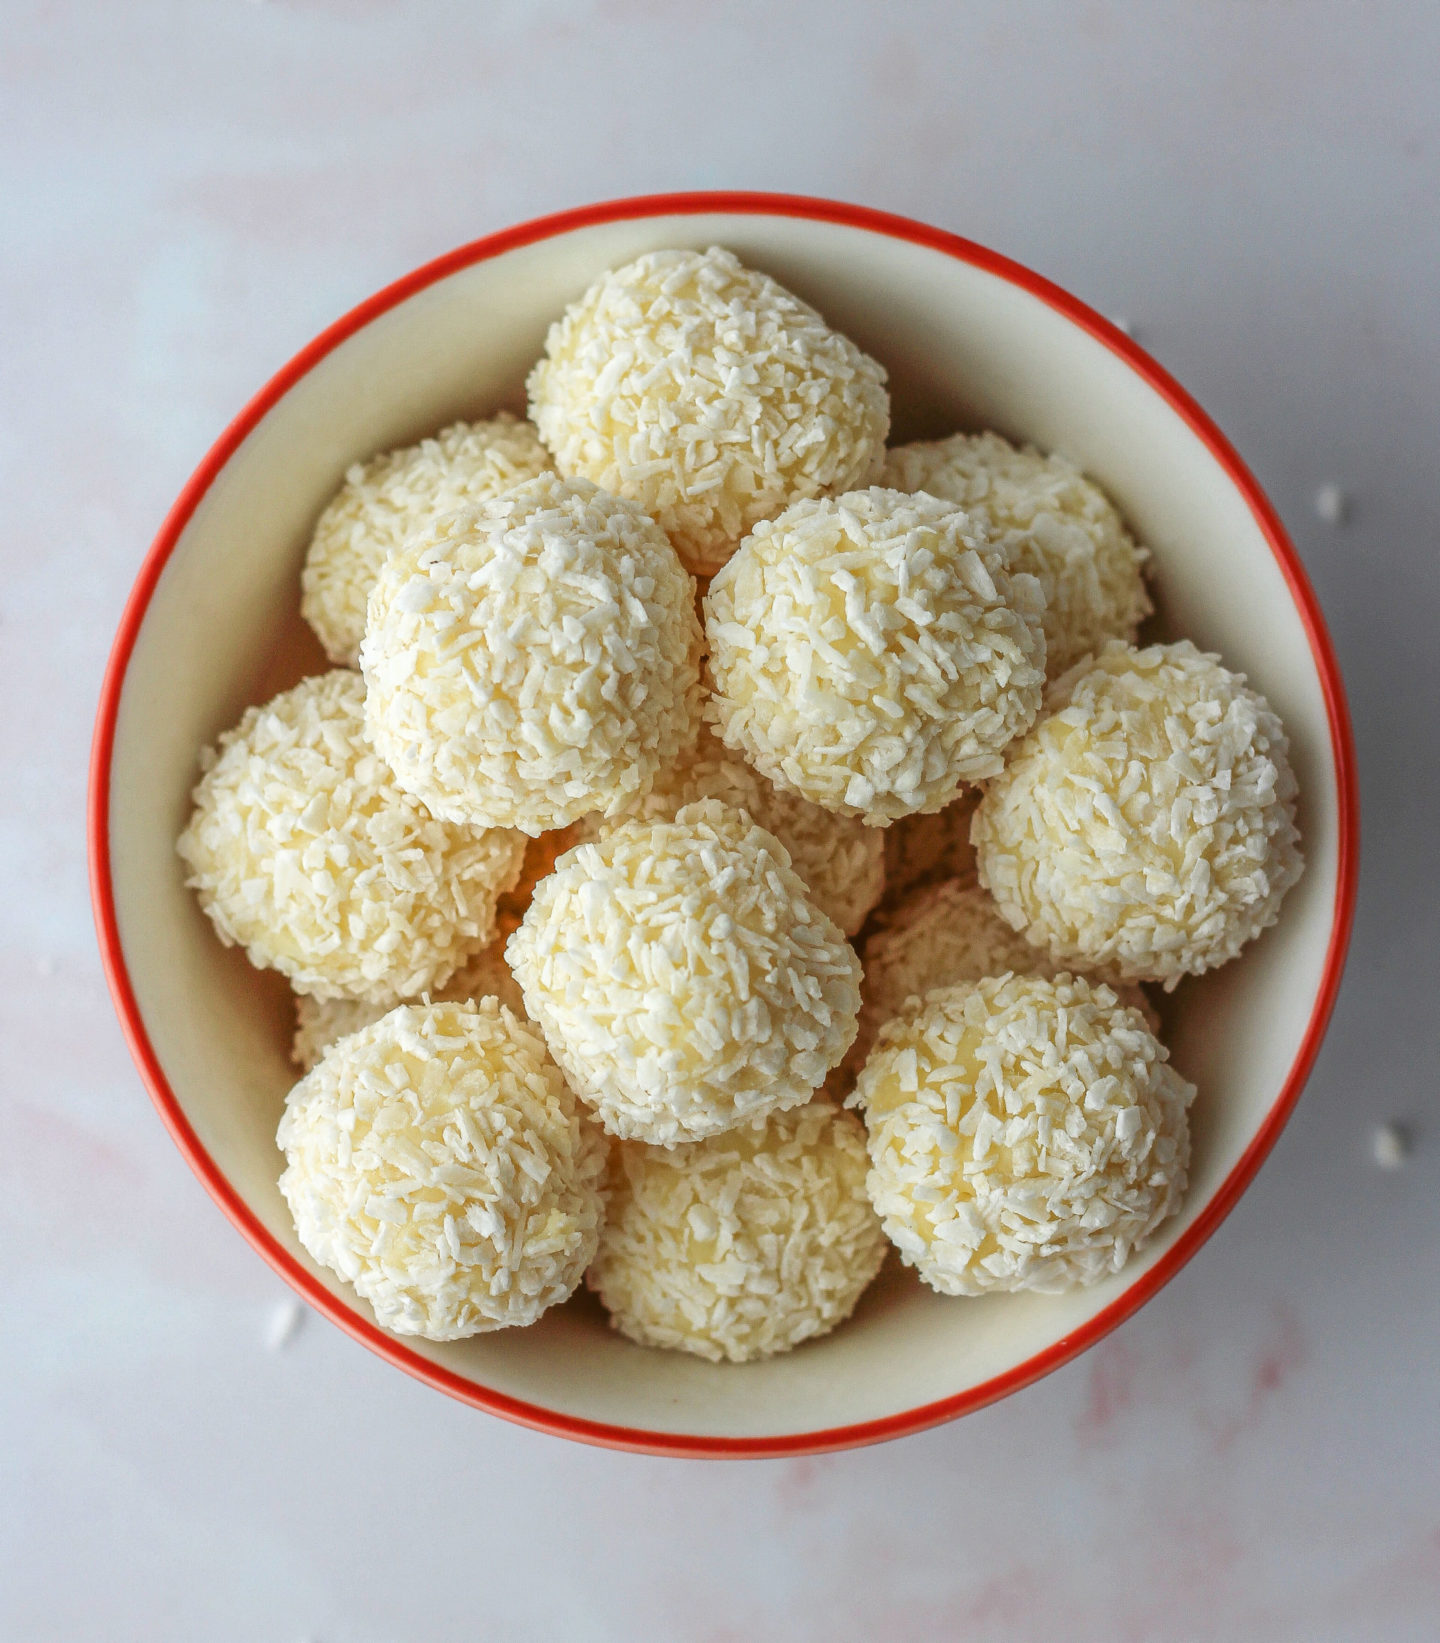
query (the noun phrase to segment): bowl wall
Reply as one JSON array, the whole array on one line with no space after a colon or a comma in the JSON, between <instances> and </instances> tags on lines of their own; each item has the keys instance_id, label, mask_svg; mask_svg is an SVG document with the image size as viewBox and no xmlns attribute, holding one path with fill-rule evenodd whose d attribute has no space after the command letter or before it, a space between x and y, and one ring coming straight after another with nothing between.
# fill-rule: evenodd
<instances>
[{"instance_id":1,"label":"bowl wall","mask_svg":"<svg viewBox=\"0 0 1440 1643\"><path fill-rule=\"evenodd\" d=\"M1043 281L945 235L835 206L751 202L743 210L695 200L614 208L610 220L562 219L470 248L374 299L307 350L235 425L181 499L143 575L118 645L97 742L96 888L102 935L121 1013L161 1111L207 1184L265 1255L333 1318L402 1366L500 1413L593 1440L688 1452L776 1452L854 1442L912 1429L999 1396L1067 1358L1141 1303L1213 1229L1273 1141L1313 1057L1338 977L1353 885L1351 781L1338 680L1303 577L1264 502L1201 415L1133 345ZM1185 983L1163 1006L1175 1064L1198 1085L1191 1186L1183 1213L1120 1276L1078 1295L938 1298L897 1266L888 1267L847 1327L790 1355L739 1369L635 1347L609 1331L596 1304L581 1296L531 1328L449 1345L403 1342L376 1330L363 1303L301 1251L277 1188L276 1125L290 1084L288 989L221 947L184 884L173 842L185 822L199 752L253 703L327 664L297 613L299 571L312 525L350 463L464 417L524 404L524 373L542 350L547 324L602 270L653 248L718 244L778 277L889 367L899 439L985 426L1071 455L1108 490L1154 556L1158 637L1188 636L1246 673L1281 715L1291 735L1307 869L1276 926L1224 971Z\"/></svg>"}]
</instances>

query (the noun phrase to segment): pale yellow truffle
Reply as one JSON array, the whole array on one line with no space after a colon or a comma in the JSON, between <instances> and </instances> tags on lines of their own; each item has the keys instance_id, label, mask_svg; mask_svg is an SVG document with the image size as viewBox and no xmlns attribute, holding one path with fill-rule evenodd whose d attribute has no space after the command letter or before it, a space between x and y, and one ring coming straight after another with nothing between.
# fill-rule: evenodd
<instances>
[{"instance_id":1,"label":"pale yellow truffle","mask_svg":"<svg viewBox=\"0 0 1440 1643\"><path fill-rule=\"evenodd\" d=\"M598 1292L616 1328L640 1344L688 1351L715 1361L744 1362L781 1352L829 1331L849 1316L885 1257L887 1242L864 1189L867 1161L863 1128L853 1116L821 1101L670 1150L626 1141L613 1149L609 1214L586 1284Z\"/></svg>"},{"instance_id":2,"label":"pale yellow truffle","mask_svg":"<svg viewBox=\"0 0 1440 1643\"><path fill-rule=\"evenodd\" d=\"M1044 593L1048 677L1055 678L1111 637L1132 641L1139 624L1152 608L1140 573L1148 552L1137 546L1108 497L1072 463L1058 455L1045 456L1032 447L1017 448L994 432L983 432L899 447L889 450L880 483L905 491L922 491L961 506L984 519L994 540L1005 549L1013 569L1034 574Z\"/></svg>"},{"instance_id":3,"label":"pale yellow truffle","mask_svg":"<svg viewBox=\"0 0 1440 1643\"><path fill-rule=\"evenodd\" d=\"M745 1121L807 1101L855 1037L860 964L837 926L815 906L782 845L743 813L706 800L681 810L673 821L626 822L568 853L541 883L506 952L530 1013L575 1090L612 1134L663 1145L705 1138Z\"/></svg>"},{"instance_id":4,"label":"pale yellow truffle","mask_svg":"<svg viewBox=\"0 0 1440 1643\"><path fill-rule=\"evenodd\" d=\"M334 662L355 665L364 633L368 596L387 557L436 517L475 506L506 489L551 469L553 464L533 425L504 413L475 423L457 423L412 446L382 454L348 469L344 484L318 520L303 569L301 612Z\"/></svg>"},{"instance_id":5,"label":"pale yellow truffle","mask_svg":"<svg viewBox=\"0 0 1440 1643\"><path fill-rule=\"evenodd\" d=\"M1167 1054L1136 1011L1122 1006L1108 987L1062 974L1054 979L1008 976L942 989L887 1026L860 1077L854 1099L865 1111L872 1165L867 1186L887 1234L924 1280L942 1293L973 1296L995 1291L1059 1291L1096 1282L1119 1270L1181 1203L1187 1182L1189 1139L1187 1109L1196 1091L1167 1065Z\"/></svg>"},{"instance_id":6,"label":"pale yellow truffle","mask_svg":"<svg viewBox=\"0 0 1440 1643\"><path fill-rule=\"evenodd\" d=\"M703 725L694 747L657 775L653 790L626 810L624 819L669 819L686 805L710 797L747 812L755 822L782 842L816 905L850 937L858 931L885 889L885 835L855 819L839 816L772 784ZM591 838L613 823L585 819L577 826Z\"/></svg>"},{"instance_id":7,"label":"pale yellow truffle","mask_svg":"<svg viewBox=\"0 0 1440 1643\"><path fill-rule=\"evenodd\" d=\"M746 268L727 250L654 252L602 276L550 330L543 357L529 379L531 413L562 474L589 477L612 493L633 499L665 528L688 567L705 572L723 564L748 529L798 499L870 482L883 457L890 410L883 369L772 278Z\"/></svg>"},{"instance_id":8,"label":"pale yellow truffle","mask_svg":"<svg viewBox=\"0 0 1440 1643\"><path fill-rule=\"evenodd\" d=\"M693 605L693 585L659 527L631 504L605 494L588 482L546 475L510 490L472 512L439 521L388 560L372 593L362 658L370 733L401 784L440 817L540 834L593 811L613 813L640 793L692 740L698 716L701 633Z\"/></svg>"},{"instance_id":9,"label":"pale yellow truffle","mask_svg":"<svg viewBox=\"0 0 1440 1643\"><path fill-rule=\"evenodd\" d=\"M301 994L295 998L296 1025L292 1040L291 1059L304 1072L309 1072L336 1041L381 1019L394 1006L351 999L321 999ZM525 1019L523 998L503 955L504 940L497 940L467 961L435 995L435 1002L477 1002L488 997L500 1001L520 1019Z\"/></svg>"},{"instance_id":10,"label":"pale yellow truffle","mask_svg":"<svg viewBox=\"0 0 1440 1643\"><path fill-rule=\"evenodd\" d=\"M727 745L740 751L769 779L835 812L879 825L912 813L941 810L968 784L999 773L1005 748L1030 725L1040 707L1044 669L1043 599L1034 577L1008 573L1004 556L964 511L931 497L874 489L794 505L775 521L759 525L713 581L705 602L715 694L708 706Z\"/></svg>"},{"instance_id":11,"label":"pale yellow truffle","mask_svg":"<svg viewBox=\"0 0 1440 1643\"><path fill-rule=\"evenodd\" d=\"M516 881L525 840L512 830L468 828L437 820L398 785L365 733L363 681L343 668L308 679L261 707L254 707L201 758L205 774L194 792L195 810L177 846L202 905L225 943L243 945L254 964L279 970L298 992L388 1004L438 987L494 934L497 898Z\"/></svg>"},{"instance_id":12,"label":"pale yellow truffle","mask_svg":"<svg viewBox=\"0 0 1440 1643\"><path fill-rule=\"evenodd\" d=\"M867 1054L881 1028L901 1012L908 1002L939 988L1011 973L1052 978L1066 968L1006 924L989 893L977 884L954 878L922 889L888 913L864 943L862 997L859 1034L848 1059L853 1063ZM1109 982L1124 1004L1138 1008L1152 1029L1159 1024L1138 985L1104 974L1089 979Z\"/></svg>"},{"instance_id":13,"label":"pale yellow truffle","mask_svg":"<svg viewBox=\"0 0 1440 1643\"><path fill-rule=\"evenodd\" d=\"M1182 976L1222 965L1277 918L1282 897L1303 871L1294 816L1295 786L1284 727L1265 701L1219 662L1186 641L1139 651L1115 641L1055 684L1044 716L1013 751L1004 772L987 789L972 825L980 875L1008 921L1056 959L1174 986Z\"/></svg>"},{"instance_id":14,"label":"pale yellow truffle","mask_svg":"<svg viewBox=\"0 0 1440 1643\"><path fill-rule=\"evenodd\" d=\"M403 1006L339 1042L290 1093L276 1139L288 1162L279 1182L302 1244L314 1259L339 1274L371 1305L380 1324L395 1333L448 1341L509 1326L528 1325L575 1289L594 1254L603 1213L604 1141L585 1119L536 1032L491 999L480 1005Z\"/></svg>"}]
</instances>

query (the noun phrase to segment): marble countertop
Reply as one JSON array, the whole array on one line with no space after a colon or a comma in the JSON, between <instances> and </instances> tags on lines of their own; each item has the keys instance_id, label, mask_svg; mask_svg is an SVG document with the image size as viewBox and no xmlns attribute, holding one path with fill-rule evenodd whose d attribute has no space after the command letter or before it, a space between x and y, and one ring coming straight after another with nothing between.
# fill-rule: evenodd
<instances>
[{"instance_id":1,"label":"marble countertop","mask_svg":"<svg viewBox=\"0 0 1440 1643\"><path fill-rule=\"evenodd\" d=\"M310 1643L910 1640L1299 1643L1440 1636L1440 1134L1436 1127L1440 616L1440 303L1440 12L1432 5L1061 0L671 4L658 0L245 0L9 1L0 7L0 496L0 769L0 1225L0 1636L17 1638ZM87 742L108 641L150 536L192 467L243 399L321 326L379 285L454 244L539 212L618 194L718 185L830 194L912 214L997 246L1125 320L1227 430L1285 515L1333 626L1360 741L1366 833L1362 894L1347 982L1310 1088L1268 1165L1214 1240L1151 1305L1085 1357L1009 1401L937 1431L861 1452L785 1462L678 1463L591 1450L503 1424L413 1384L288 1298L195 1182L152 1113L105 996L88 909L83 820ZM1398 1168L1375 1158L1376 1128L1399 1125Z\"/></svg>"}]
</instances>

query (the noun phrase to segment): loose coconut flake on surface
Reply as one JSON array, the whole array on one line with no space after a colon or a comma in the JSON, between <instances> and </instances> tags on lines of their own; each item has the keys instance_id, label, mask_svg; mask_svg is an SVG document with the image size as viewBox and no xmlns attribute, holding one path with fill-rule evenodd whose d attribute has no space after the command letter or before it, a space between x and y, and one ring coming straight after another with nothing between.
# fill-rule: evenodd
<instances>
[{"instance_id":1,"label":"loose coconut flake on surface","mask_svg":"<svg viewBox=\"0 0 1440 1643\"><path fill-rule=\"evenodd\" d=\"M863 1127L854 1117L824 1102L814 1102L696 1143L667 1149L626 1141L613 1149L609 1216L586 1284L598 1292L617 1329L644 1345L685 1350L715 1361L744 1362L781 1352L828 1331L848 1317L885 1257L887 1242L864 1189L867 1162Z\"/></svg>"},{"instance_id":2,"label":"loose coconut flake on surface","mask_svg":"<svg viewBox=\"0 0 1440 1643\"><path fill-rule=\"evenodd\" d=\"M339 1042L290 1093L276 1139L288 1162L279 1182L304 1249L355 1287L384 1327L396 1333L443 1341L532 1322L575 1289L594 1254L603 1215L604 1141L585 1119L537 1033L492 1000L480 1005L403 1006Z\"/></svg>"},{"instance_id":3,"label":"loose coconut flake on surface","mask_svg":"<svg viewBox=\"0 0 1440 1643\"><path fill-rule=\"evenodd\" d=\"M533 1018L574 1088L612 1134L663 1145L704 1138L755 1117L807 1101L855 1037L860 963L836 925L816 908L781 844L744 814L712 800L686 807L671 821L625 822L567 854L541 884L506 952Z\"/></svg>"},{"instance_id":4,"label":"loose coconut flake on surface","mask_svg":"<svg viewBox=\"0 0 1440 1643\"><path fill-rule=\"evenodd\" d=\"M344 484L317 522L302 573L301 611L333 662L355 666L364 632L369 594L385 561L413 534L428 527L435 518L476 505L554 467L533 425L504 413L475 423L457 423L412 446L382 454L348 469Z\"/></svg>"},{"instance_id":5,"label":"loose coconut flake on surface","mask_svg":"<svg viewBox=\"0 0 1440 1643\"><path fill-rule=\"evenodd\" d=\"M900 490L932 494L983 518L992 538L1005 550L1012 570L1034 574L1045 596L1044 626L1048 677L1055 678L1112 637L1130 641L1152 608L1141 575L1148 552L1137 546L1108 497L1072 463L1058 455L1045 456L1032 447L1017 448L996 433L988 432L896 447L889 452L880 482Z\"/></svg>"},{"instance_id":6,"label":"loose coconut flake on surface","mask_svg":"<svg viewBox=\"0 0 1440 1643\"><path fill-rule=\"evenodd\" d=\"M1167 1054L1136 1011L1123 1007L1108 987L1063 975L1053 979L1005 976L939 990L884 1028L852 1098L865 1111L871 1161L868 1189L888 1235L925 1281L944 1294L976 1296L995 1291L1059 1292L1115 1274L1180 1205L1187 1182L1189 1139L1187 1110L1196 1091L1167 1065Z\"/></svg>"},{"instance_id":7,"label":"loose coconut flake on surface","mask_svg":"<svg viewBox=\"0 0 1440 1643\"><path fill-rule=\"evenodd\" d=\"M401 784L440 817L537 833L561 827L590 812L613 813L649 787L657 771L688 747L698 722L702 636L693 605L693 585L660 528L633 505L603 493L587 481L546 476L506 492L475 511L439 521L388 560L371 595L367 633L361 652L370 733Z\"/></svg>"},{"instance_id":8,"label":"loose coconut flake on surface","mask_svg":"<svg viewBox=\"0 0 1440 1643\"><path fill-rule=\"evenodd\" d=\"M1215 658L1184 641L1138 651L1117 641L1055 683L1044 716L1012 752L1004 773L989 785L972 824L980 879L990 889L1008 922L1059 960L1174 986L1182 976L1224 964L1277 918L1281 900L1302 872L1294 805L1296 791L1284 728L1265 700Z\"/></svg>"},{"instance_id":9,"label":"loose coconut flake on surface","mask_svg":"<svg viewBox=\"0 0 1440 1643\"><path fill-rule=\"evenodd\" d=\"M890 416L883 369L772 278L743 266L731 253L714 247L705 252L657 251L605 274L549 329L544 357L528 379L531 413L561 472L590 478L611 493L632 499L663 525L689 569L701 572L719 568L751 527L798 499L870 482L882 460Z\"/></svg>"},{"instance_id":10,"label":"loose coconut flake on surface","mask_svg":"<svg viewBox=\"0 0 1440 1643\"><path fill-rule=\"evenodd\" d=\"M364 684L356 673L342 669L310 678L245 715L201 760L205 772L194 793L195 810L177 845L201 904L224 942L243 946L254 965L280 970L298 992L386 1004L436 988L494 935L497 897L516 882L525 840L512 830L468 828L438 820L399 786L365 734Z\"/></svg>"},{"instance_id":11,"label":"loose coconut flake on surface","mask_svg":"<svg viewBox=\"0 0 1440 1643\"><path fill-rule=\"evenodd\" d=\"M712 583L705 604L715 692L708 706L727 745L741 752L772 781L834 812L881 825L912 813L941 810L965 785L998 774L1006 746L1027 728L1040 708L1044 673L1043 598L1034 577L1008 572L1004 553L990 543L983 527L951 503L879 488L796 505L755 529Z\"/></svg>"}]
</instances>

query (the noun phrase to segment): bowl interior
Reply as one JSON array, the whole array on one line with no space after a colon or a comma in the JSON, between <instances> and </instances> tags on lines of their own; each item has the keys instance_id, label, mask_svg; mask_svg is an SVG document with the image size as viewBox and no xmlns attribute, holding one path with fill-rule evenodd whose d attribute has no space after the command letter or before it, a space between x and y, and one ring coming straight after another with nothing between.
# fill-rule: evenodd
<instances>
[{"instance_id":1,"label":"bowl interior","mask_svg":"<svg viewBox=\"0 0 1440 1643\"><path fill-rule=\"evenodd\" d=\"M1195 1228L1267 1121L1305 1042L1326 966L1339 887L1337 776L1320 677L1301 613L1255 514L1220 462L1166 398L1109 345L1042 298L993 271L922 244L843 222L717 211L592 223L458 267L389 307L314 361L246 434L185 521L145 611L120 693L111 770L109 825L115 914L125 968L158 1068L199 1144L253 1218L251 1236L283 1252L356 1319L349 1327L412 1367L429 1362L452 1390L526 1405L530 1415L666 1437L773 1440L890 1420L1032 1372L1063 1353L1065 1341L1116 1304ZM893 1264L846 1327L785 1357L737 1369L635 1347L609 1331L598 1308L582 1295L532 1328L448 1345L397 1342L376 1332L362 1303L300 1250L278 1191L274 1131L290 1084L288 989L221 946L185 888L173 845L186 817L199 751L251 704L326 664L298 614L298 575L311 527L350 463L464 417L524 403L523 380L551 322L599 271L652 248L722 244L795 289L889 368L899 439L987 426L1071 455L1107 488L1154 556L1157 637L1188 636L1246 673L1280 713L1291 735L1307 869L1277 926L1221 973L1185 983L1163 1006L1175 1063L1198 1085L1191 1184L1184 1211L1122 1275L1080 1294L960 1300L937 1297Z\"/></svg>"}]
</instances>

